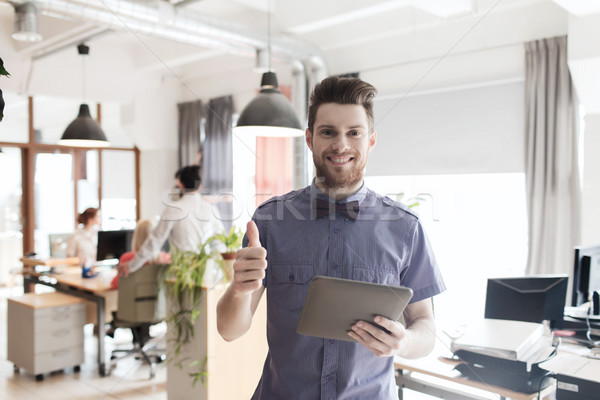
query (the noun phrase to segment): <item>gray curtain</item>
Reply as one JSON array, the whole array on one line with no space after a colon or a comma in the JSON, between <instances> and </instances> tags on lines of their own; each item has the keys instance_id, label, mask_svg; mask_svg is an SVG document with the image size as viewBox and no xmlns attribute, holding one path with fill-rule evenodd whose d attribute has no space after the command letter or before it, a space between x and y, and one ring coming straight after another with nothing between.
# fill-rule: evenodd
<instances>
[{"instance_id":1,"label":"gray curtain","mask_svg":"<svg viewBox=\"0 0 600 400\"><path fill-rule=\"evenodd\" d=\"M225 96L209 100L205 129L205 139L203 145L203 193L219 196L223 200L217 204L226 228L230 226L232 218L232 204L231 199L227 200L223 195L231 194L233 189L233 166L232 143L232 129L233 101L232 96Z\"/></svg>"},{"instance_id":2,"label":"gray curtain","mask_svg":"<svg viewBox=\"0 0 600 400\"><path fill-rule=\"evenodd\" d=\"M526 43L526 179L529 238L528 260L526 271L528 275L537 274L567 273L571 271L573 262L573 247L578 244L580 236L580 177L578 163L579 122L578 103L567 65L567 37L555 37Z\"/></svg>"},{"instance_id":3,"label":"gray curtain","mask_svg":"<svg viewBox=\"0 0 600 400\"><path fill-rule=\"evenodd\" d=\"M201 142L201 121L205 114L205 108L201 100L184 103L178 103L178 139L179 143L178 150L179 150L178 157L179 168L198 163L201 156L202 149Z\"/></svg>"}]
</instances>

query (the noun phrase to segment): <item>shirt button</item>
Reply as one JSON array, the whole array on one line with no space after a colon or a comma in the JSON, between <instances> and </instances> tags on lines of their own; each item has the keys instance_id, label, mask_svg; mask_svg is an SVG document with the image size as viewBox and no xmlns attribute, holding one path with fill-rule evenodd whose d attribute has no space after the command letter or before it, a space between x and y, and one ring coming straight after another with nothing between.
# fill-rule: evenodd
<instances>
[{"instance_id":1,"label":"shirt button","mask_svg":"<svg viewBox=\"0 0 600 400\"><path fill-rule=\"evenodd\" d=\"M332 344L336 341L334 339L330 339L329 342L331 344Z\"/></svg>"},{"instance_id":2,"label":"shirt button","mask_svg":"<svg viewBox=\"0 0 600 400\"><path fill-rule=\"evenodd\" d=\"M334 234L335 232L336 234L340 232L340 228L335 228L334 230Z\"/></svg>"},{"instance_id":3,"label":"shirt button","mask_svg":"<svg viewBox=\"0 0 600 400\"><path fill-rule=\"evenodd\" d=\"M327 375L326 378L327 381L330 381L331 379L331 375Z\"/></svg>"},{"instance_id":4,"label":"shirt button","mask_svg":"<svg viewBox=\"0 0 600 400\"><path fill-rule=\"evenodd\" d=\"M289 281L292 282L293 282L295 278L294 275L295 274L290 274L289 277Z\"/></svg>"},{"instance_id":5,"label":"shirt button","mask_svg":"<svg viewBox=\"0 0 600 400\"><path fill-rule=\"evenodd\" d=\"M332 264L332 266L331 266L333 270L335 270L339 267L338 266L337 264Z\"/></svg>"}]
</instances>

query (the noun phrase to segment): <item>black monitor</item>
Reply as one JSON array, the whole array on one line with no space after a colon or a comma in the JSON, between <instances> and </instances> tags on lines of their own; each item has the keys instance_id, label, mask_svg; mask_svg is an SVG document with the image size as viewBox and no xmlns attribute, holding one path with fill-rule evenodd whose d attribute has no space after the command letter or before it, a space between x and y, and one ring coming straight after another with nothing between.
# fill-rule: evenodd
<instances>
[{"instance_id":1,"label":"black monitor","mask_svg":"<svg viewBox=\"0 0 600 400\"><path fill-rule=\"evenodd\" d=\"M98 240L97 255L96 259L99 261L110 259L118 259L124 253L131 249L131 245L133 233L133 230L115 230L113 231L98 231Z\"/></svg>"},{"instance_id":2,"label":"black monitor","mask_svg":"<svg viewBox=\"0 0 600 400\"><path fill-rule=\"evenodd\" d=\"M600 245L595 246L579 247L575 247L575 254L573 274L573 278L571 288L571 306L579 306L591 300L594 291L600 291Z\"/></svg>"},{"instance_id":3,"label":"black monitor","mask_svg":"<svg viewBox=\"0 0 600 400\"><path fill-rule=\"evenodd\" d=\"M540 323L546 320L550 321L551 329L562 325L568 282L568 275L545 275L543 276L535 276L500 278L488 279L485 309L485 318L514 320Z\"/></svg>"}]
</instances>

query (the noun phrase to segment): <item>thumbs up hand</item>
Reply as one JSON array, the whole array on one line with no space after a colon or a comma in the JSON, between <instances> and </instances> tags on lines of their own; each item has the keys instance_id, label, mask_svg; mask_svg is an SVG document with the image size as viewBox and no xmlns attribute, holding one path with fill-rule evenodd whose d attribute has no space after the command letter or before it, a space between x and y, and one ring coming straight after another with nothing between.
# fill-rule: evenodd
<instances>
[{"instance_id":1,"label":"thumbs up hand","mask_svg":"<svg viewBox=\"0 0 600 400\"><path fill-rule=\"evenodd\" d=\"M258 229L254 221L248 221L246 234L249 241L247 247L239 250L236 255L236 260L233 267L234 271L233 282L233 289L236 294L249 294L261 288L267 266L266 255L266 249L261 246Z\"/></svg>"}]
</instances>

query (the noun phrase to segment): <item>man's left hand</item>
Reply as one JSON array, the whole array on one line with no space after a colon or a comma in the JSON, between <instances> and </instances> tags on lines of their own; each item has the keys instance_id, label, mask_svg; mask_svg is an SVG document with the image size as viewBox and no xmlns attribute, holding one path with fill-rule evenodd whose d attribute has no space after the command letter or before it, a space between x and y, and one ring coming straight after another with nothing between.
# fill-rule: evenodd
<instances>
[{"instance_id":1,"label":"man's left hand","mask_svg":"<svg viewBox=\"0 0 600 400\"><path fill-rule=\"evenodd\" d=\"M376 316L374 322L387 330L388 332L372 324L365 321L359 321L352 326L352 330L348 332L349 336L367 348L374 354L379 357L387 357L396 355L401 347L402 341L406 336L407 332L403 325L396 321L380 316Z\"/></svg>"}]
</instances>

